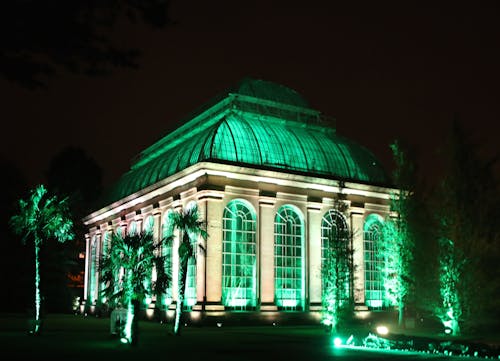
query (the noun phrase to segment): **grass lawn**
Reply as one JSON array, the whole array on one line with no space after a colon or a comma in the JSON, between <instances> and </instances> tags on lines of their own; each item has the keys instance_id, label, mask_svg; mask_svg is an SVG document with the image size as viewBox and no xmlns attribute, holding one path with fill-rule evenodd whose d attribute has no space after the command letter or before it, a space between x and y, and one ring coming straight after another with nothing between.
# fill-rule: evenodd
<instances>
[{"instance_id":1,"label":"grass lawn","mask_svg":"<svg viewBox=\"0 0 500 361\"><path fill-rule=\"evenodd\" d=\"M27 335L28 321L23 315L0 315L0 343L2 360L34 360L37 356L43 359L68 360L128 360L145 361L149 357L158 357L171 360L255 360L273 359L298 360L323 359L331 353L331 338L321 326L284 326L214 327L210 326L198 327L183 327L181 336L173 336L172 325L161 324L150 321L139 321L139 345L133 346L121 344L118 339L110 334L109 318L84 317L80 315L48 314L44 321L43 333L38 336Z\"/></svg>"},{"instance_id":2,"label":"grass lawn","mask_svg":"<svg viewBox=\"0 0 500 361\"><path fill-rule=\"evenodd\" d=\"M270 359L281 360L324 360L337 358L341 355L333 347L333 337L321 325L291 326L194 326L182 327L182 336L173 336L171 324L162 324L151 321L139 321L139 345L133 346L120 343L117 337L110 334L110 319L66 314L50 314L45 317L42 334L38 336L28 336L28 320L25 315L15 314L0 314L0 359L5 360L33 360L37 358L48 360L133 360L137 361L170 360L229 360L236 361L255 360L262 361ZM361 359L362 350L358 353L346 359ZM414 337L423 336L420 330L414 330ZM492 340L498 340L500 335L487 335ZM373 353L368 358L373 359Z\"/></svg>"}]
</instances>

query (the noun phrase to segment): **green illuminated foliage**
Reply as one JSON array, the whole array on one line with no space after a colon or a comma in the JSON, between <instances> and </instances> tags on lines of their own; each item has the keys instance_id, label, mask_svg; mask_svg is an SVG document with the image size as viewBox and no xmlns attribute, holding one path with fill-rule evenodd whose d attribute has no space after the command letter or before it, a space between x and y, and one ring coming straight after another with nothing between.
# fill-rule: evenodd
<instances>
[{"instance_id":1,"label":"green illuminated foliage","mask_svg":"<svg viewBox=\"0 0 500 361\"><path fill-rule=\"evenodd\" d=\"M391 195L391 210L396 216L386 218L384 223L380 249L384 259L382 272L385 292L385 298L389 305L398 306L398 325L403 326L405 308L414 279L413 269L414 251L414 236L410 230L409 224L413 205L413 194L414 164L402 148L399 142L395 141L391 146L396 166L394 173L394 181L398 190Z\"/></svg>"},{"instance_id":2,"label":"green illuminated foliage","mask_svg":"<svg viewBox=\"0 0 500 361\"><path fill-rule=\"evenodd\" d=\"M180 232L181 236L177 250L179 262L178 263L178 293L174 326L174 333L180 336L180 330L182 311L187 284L188 276L188 268L190 264L196 266L196 254L195 250L199 247L204 251L204 247L197 242L200 236L205 240L208 236L204 224L200 217L197 204L193 202L182 210L169 213L169 217L172 227ZM193 279L196 280L194 271ZM172 238L168 241L173 241Z\"/></svg>"},{"instance_id":3,"label":"green illuminated foliage","mask_svg":"<svg viewBox=\"0 0 500 361\"><path fill-rule=\"evenodd\" d=\"M23 242L32 241L34 246L35 256L35 322L34 329L29 331L36 335L40 332L41 322L40 311L42 300L40 290L40 249L45 239L55 239L59 242L63 243L74 238L73 229L73 223L70 216L66 199L60 200L55 196L50 196L44 185L40 185L31 191L30 196L28 200L19 199L19 209L17 214L11 217L10 224L16 234L22 235Z\"/></svg>"},{"instance_id":4,"label":"green illuminated foliage","mask_svg":"<svg viewBox=\"0 0 500 361\"><path fill-rule=\"evenodd\" d=\"M413 274L411 272L413 256L412 252L413 246L404 229L403 222L399 217L395 219L389 219L384 222L383 230L382 243L380 249L384 259L382 271L385 294L384 299L388 306L397 306L399 313L398 322L400 326L403 325L404 310L407 297L411 287Z\"/></svg>"},{"instance_id":5,"label":"green illuminated foliage","mask_svg":"<svg viewBox=\"0 0 500 361\"><path fill-rule=\"evenodd\" d=\"M125 305L128 311L125 325L124 336L128 343L135 345L137 341L137 324L139 312L146 299L154 295L161 295L167 288L170 282L170 275L164 272L164 258L159 251L163 245L161 240L155 243L152 232L146 232L123 235L119 231L113 235L110 251L103 254L99 265L101 281L105 286L102 292L110 307L114 308L121 304ZM155 282L151 282L151 276L154 268L157 275ZM115 277L121 273L121 277Z\"/></svg>"},{"instance_id":6,"label":"green illuminated foliage","mask_svg":"<svg viewBox=\"0 0 500 361\"><path fill-rule=\"evenodd\" d=\"M444 237L439 240L440 255L439 256L440 276L439 274L440 288L441 304L437 311L437 315L441 320L445 328L451 330L452 335L460 335L460 324L463 315L462 304L460 296L460 281L462 277L467 260L465 255L461 254L460 250L456 248L453 241Z\"/></svg>"},{"instance_id":7,"label":"green illuminated foliage","mask_svg":"<svg viewBox=\"0 0 500 361\"><path fill-rule=\"evenodd\" d=\"M170 209L164 214L162 230L164 240L163 245L161 252L164 257L164 272L168 274L168 275L172 275L173 269L173 257L172 259L173 243L172 241L173 237L173 227L170 221L170 213L173 213L172 209ZM172 287L173 283L172 281L168 286L164 293L159 298L157 295L156 303L156 307L159 307L161 309L166 309L171 304L173 297L173 291Z\"/></svg>"},{"instance_id":8,"label":"green illuminated foliage","mask_svg":"<svg viewBox=\"0 0 500 361\"><path fill-rule=\"evenodd\" d=\"M329 210L323 217L322 222L322 257L321 261L322 289L322 323L330 327L335 332L347 321L352 314L354 305L352 288L353 286L353 272L352 249L350 244L351 236L347 224L345 214L347 206L341 199L336 199L333 209Z\"/></svg>"},{"instance_id":9,"label":"green illuminated foliage","mask_svg":"<svg viewBox=\"0 0 500 361\"><path fill-rule=\"evenodd\" d=\"M499 237L496 223L499 213L498 184L492 174L492 163L479 157L477 147L472 144L459 122L455 119L449 137L443 148L445 163L443 168L444 176L437 188L433 198L436 202L435 213L439 250L440 290L439 294L441 299L435 311L445 327L451 330L453 336L465 331L469 333L486 326L498 328L498 316L500 287L497 281L500 275L498 266L499 248Z\"/></svg>"}]
</instances>

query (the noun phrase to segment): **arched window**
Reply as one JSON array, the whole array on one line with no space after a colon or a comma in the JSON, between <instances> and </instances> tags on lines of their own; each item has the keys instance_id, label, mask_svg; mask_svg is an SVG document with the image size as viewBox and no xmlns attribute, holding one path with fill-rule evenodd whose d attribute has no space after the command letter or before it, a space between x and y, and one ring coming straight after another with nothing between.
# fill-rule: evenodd
<instances>
[{"instance_id":1,"label":"arched window","mask_svg":"<svg viewBox=\"0 0 500 361\"><path fill-rule=\"evenodd\" d=\"M278 307L287 310L298 310L303 309L305 297L304 266L304 231L303 220L297 209L290 205L284 205L278 211L275 216L274 231L275 283L275 300Z\"/></svg>"},{"instance_id":2,"label":"arched window","mask_svg":"<svg viewBox=\"0 0 500 361\"><path fill-rule=\"evenodd\" d=\"M102 246L101 257L106 257L109 253L110 250L112 233L109 231L105 231L103 237Z\"/></svg>"},{"instance_id":3,"label":"arched window","mask_svg":"<svg viewBox=\"0 0 500 361\"><path fill-rule=\"evenodd\" d=\"M351 287L351 259L349 243L349 231L345 217L337 210L331 209L323 215L321 226L321 237L322 291L323 307L330 307L332 303L347 301L350 297Z\"/></svg>"},{"instance_id":4,"label":"arched window","mask_svg":"<svg viewBox=\"0 0 500 361\"><path fill-rule=\"evenodd\" d=\"M154 228L154 217L150 215L146 218L146 219L143 226L144 232L153 232Z\"/></svg>"},{"instance_id":5,"label":"arched window","mask_svg":"<svg viewBox=\"0 0 500 361\"><path fill-rule=\"evenodd\" d=\"M120 226L118 226L115 230L115 234L118 236L123 237L124 235L124 227Z\"/></svg>"},{"instance_id":6,"label":"arched window","mask_svg":"<svg viewBox=\"0 0 500 361\"><path fill-rule=\"evenodd\" d=\"M371 214L365 219L363 237L364 243L365 293L365 302L367 306L373 309L379 309L383 307L384 301L384 289L382 273L382 269L384 261L380 254L379 248L379 244L382 234L382 218L376 214Z\"/></svg>"},{"instance_id":7,"label":"arched window","mask_svg":"<svg viewBox=\"0 0 500 361\"><path fill-rule=\"evenodd\" d=\"M328 247L329 240L334 240L342 243L343 247L347 249L349 245L349 233L346 220L344 216L340 212L336 210L331 209L325 213L322 219L321 230L322 259L324 259L326 255Z\"/></svg>"},{"instance_id":8,"label":"arched window","mask_svg":"<svg viewBox=\"0 0 500 361\"><path fill-rule=\"evenodd\" d=\"M237 199L228 203L224 210L223 217L223 242L222 265L222 301L224 306L235 309L244 310L251 309L256 306L256 218L255 213L251 205L246 201Z\"/></svg>"},{"instance_id":9,"label":"arched window","mask_svg":"<svg viewBox=\"0 0 500 361\"><path fill-rule=\"evenodd\" d=\"M131 221L128 228L128 234L132 236L136 234L137 232L137 222L135 221Z\"/></svg>"}]
</instances>

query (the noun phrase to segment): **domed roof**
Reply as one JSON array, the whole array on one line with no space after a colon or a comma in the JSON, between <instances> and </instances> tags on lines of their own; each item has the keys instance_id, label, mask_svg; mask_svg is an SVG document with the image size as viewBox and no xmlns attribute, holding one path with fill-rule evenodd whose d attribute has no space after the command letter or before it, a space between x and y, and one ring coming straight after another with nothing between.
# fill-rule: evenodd
<instances>
[{"instance_id":1,"label":"domed roof","mask_svg":"<svg viewBox=\"0 0 500 361\"><path fill-rule=\"evenodd\" d=\"M292 89L276 83L257 79L245 78L234 88L234 93L250 96L255 98L268 100L283 104L293 105L298 107L309 108L309 104L299 93Z\"/></svg>"},{"instance_id":2,"label":"domed roof","mask_svg":"<svg viewBox=\"0 0 500 361\"><path fill-rule=\"evenodd\" d=\"M350 140L336 134L334 129L321 124L322 117L318 111L305 107L306 102L294 91L283 86L267 82L246 80L232 92L228 92L223 99L194 117L188 122L141 153L139 157L128 172L124 174L108 195L108 202L116 201L200 162L208 162L230 164L255 168L287 172L373 184L388 184L388 179L384 170L379 162L370 151Z\"/></svg>"}]
</instances>

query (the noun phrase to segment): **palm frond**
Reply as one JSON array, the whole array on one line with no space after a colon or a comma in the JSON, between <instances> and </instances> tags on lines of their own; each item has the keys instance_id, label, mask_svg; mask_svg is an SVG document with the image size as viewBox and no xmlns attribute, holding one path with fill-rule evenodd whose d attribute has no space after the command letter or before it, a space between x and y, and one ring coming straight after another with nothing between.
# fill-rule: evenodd
<instances>
[{"instance_id":1,"label":"palm frond","mask_svg":"<svg viewBox=\"0 0 500 361\"><path fill-rule=\"evenodd\" d=\"M124 304L130 301L129 298L142 302L146 297L161 293L168 288L171 278L167 276L163 270L164 258L160 251L163 246L163 239L157 242L155 242L152 232L145 232L141 233L122 235L118 233L113 234L111 248L107 255L101 259L101 277L100 281L107 285L102 292L105 296L111 300L118 300ZM157 274L157 282L150 282L152 271L156 266ZM118 279L121 269L122 279Z\"/></svg>"}]
</instances>

